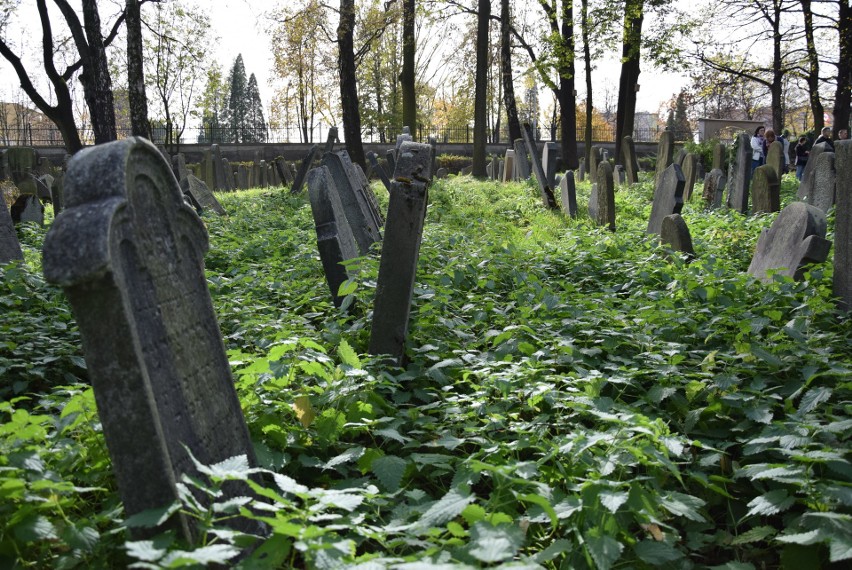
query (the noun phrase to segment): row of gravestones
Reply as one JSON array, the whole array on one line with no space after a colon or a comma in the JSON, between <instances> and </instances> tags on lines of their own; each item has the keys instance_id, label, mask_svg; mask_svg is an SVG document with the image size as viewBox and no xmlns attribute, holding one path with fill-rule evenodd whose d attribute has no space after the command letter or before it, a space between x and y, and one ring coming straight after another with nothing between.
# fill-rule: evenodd
<instances>
[{"instance_id":1,"label":"row of gravestones","mask_svg":"<svg viewBox=\"0 0 852 570\"><path fill-rule=\"evenodd\" d=\"M0 179L12 181L18 191L18 196L10 209L10 214L14 223L32 222L44 224L44 202L52 203L55 212L61 211L63 202L63 169L55 167L44 157L39 157L35 149L28 147L11 147L3 151L0 163Z\"/></svg>"}]
</instances>

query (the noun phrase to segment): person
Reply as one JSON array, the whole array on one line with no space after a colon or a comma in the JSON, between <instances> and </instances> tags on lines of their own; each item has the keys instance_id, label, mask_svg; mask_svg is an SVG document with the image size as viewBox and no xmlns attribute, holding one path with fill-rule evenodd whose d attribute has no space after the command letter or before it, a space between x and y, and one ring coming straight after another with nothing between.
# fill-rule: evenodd
<instances>
[{"instance_id":1,"label":"person","mask_svg":"<svg viewBox=\"0 0 852 570\"><path fill-rule=\"evenodd\" d=\"M814 145L820 144L824 143L828 152L834 152L833 143L831 139L831 127L824 127L821 131L820 136L815 140Z\"/></svg>"},{"instance_id":2,"label":"person","mask_svg":"<svg viewBox=\"0 0 852 570\"><path fill-rule=\"evenodd\" d=\"M808 160L809 152L807 144L808 140L804 135L798 138L798 143L795 148L796 158L796 177L801 182L804 170Z\"/></svg>"},{"instance_id":3,"label":"person","mask_svg":"<svg viewBox=\"0 0 852 570\"><path fill-rule=\"evenodd\" d=\"M849 139L849 133L848 129L844 128L838 130L838 140L845 140Z\"/></svg>"},{"instance_id":4,"label":"person","mask_svg":"<svg viewBox=\"0 0 852 570\"><path fill-rule=\"evenodd\" d=\"M784 129L778 139L782 143L783 147L784 165L784 172L787 172L789 169L790 160L789 156L790 148L790 132L788 129Z\"/></svg>"},{"instance_id":5,"label":"person","mask_svg":"<svg viewBox=\"0 0 852 570\"><path fill-rule=\"evenodd\" d=\"M765 161L764 141L765 143L765 127L759 126L754 130L754 135L751 139L752 157L752 173L759 166L763 165Z\"/></svg>"},{"instance_id":6,"label":"person","mask_svg":"<svg viewBox=\"0 0 852 570\"><path fill-rule=\"evenodd\" d=\"M776 140L776 136L773 129L769 129L765 131L764 144L763 142L764 152L764 163L766 158L768 155L768 150L771 145Z\"/></svg>"}]
</instances>

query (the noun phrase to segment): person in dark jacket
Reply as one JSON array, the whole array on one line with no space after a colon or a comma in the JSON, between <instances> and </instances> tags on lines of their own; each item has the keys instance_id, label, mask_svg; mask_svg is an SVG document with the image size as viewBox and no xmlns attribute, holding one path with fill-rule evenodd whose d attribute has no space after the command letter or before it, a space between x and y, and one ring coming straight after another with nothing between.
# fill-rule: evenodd
<instances>
[{"instance_id":1,"label":"person in dark jacket","mask_svg":"<svg viewBox=\"0 0 852 570\"><path fill-rule=\"evenodd\" d=\"M798 139L798 143L795 148L796 158L796 177L801 183L803 172L808 161L809 152L807 143L808 141L806 137L802 136Z\"/></svg>"},{"instance_id":2,"label":"person in dark jacket","mask_svg":"<svg viewBox=\"0 0 852 570\"><path fill-rule=\"evenodd\" d=\"M821 132L821 134L814 143L814 145L818 144L825 143L826 150L830 152L834 152L834 148L833 143L831 139L831 127L824 127Z\"/></svg>"}]
</instances>

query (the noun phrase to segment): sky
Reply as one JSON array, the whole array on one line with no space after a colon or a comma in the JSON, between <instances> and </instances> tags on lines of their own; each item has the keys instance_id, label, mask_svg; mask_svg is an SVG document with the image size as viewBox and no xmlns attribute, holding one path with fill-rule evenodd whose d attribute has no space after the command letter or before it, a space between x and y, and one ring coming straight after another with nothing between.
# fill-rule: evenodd
<instances>
[{"instance_id":1,"label":"sky","mask_svg":"<svg viewBox=\"0 0 852 570\"><path fill-rule=\"evenodd\" d=\"M272 57L267 30L272 23L266 15L276 4L278 0L198 0L199 4L205 6L210 17L212 35L216 37L214 56L226 74L238 53L242 54L247 74L254 73L257 78L262 101L267 108L275 88L269 84L272 77ZM637 98L637 111L657 112L663 102L668 101L686 82L683 76L652 71L645 66L639 80L640 88ZM617 93L620 65L614 55L610 59L598 63L594 75L596 90L596 108L603 104L598 99L604 88ZM20 24L23 29L19 37L29 37L38 40L40 30L33 0L23 0ZM0 97L8 99L16 92L19 82L12 69L5 59L0 58ZM577 78L578 96L582 98L585 84L581 72ZM543 92L539 100L543 103L551 97ZM101 12L106 13L108 2L102 1Z\"/></svg>"}]
</instances>

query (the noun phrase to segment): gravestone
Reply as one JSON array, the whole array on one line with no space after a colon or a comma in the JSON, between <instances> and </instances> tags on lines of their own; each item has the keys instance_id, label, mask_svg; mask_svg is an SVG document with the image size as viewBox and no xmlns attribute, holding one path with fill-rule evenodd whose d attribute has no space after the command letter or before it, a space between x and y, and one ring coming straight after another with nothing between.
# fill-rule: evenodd
<instances>
[{"instance_id":1,"label":"gravestone","mask_svg":"<svg viewBox=\"0 0 852 570\"><path fill-rule=\"evenodd\" d=\"M470 175L472 172L473 166L471 165L467 165L469 166L463 167L460 171L460 175Z\"/></svg>"},{"instance_id":2,"label":"gravestone","mask_svg":"<svg viewBox=\"0 0 852 570\"><path fill-rule=\"evenodd\" d=\"M839 305L841 309L847 311L852 310L852 141L844 140L834 142L837 179L836 186L837 202L835 212L835 238L833 288L834 295L839 298Z\"/></svg>"},{"instance_id":3,"label":"gravestone","mask_svg":"<svg viewBox=\"0 0 852 570\"><path fill-rule=\"evenodd\" d=\"M339 293L340 287L350 277L343 263L358 256L357 246L332 177L327 167L321 166L310 171L307 177L308 192L316 230L318 248L326 279L332 295L335 306L340 307L344 299Z\"/></svg>"},{"instance_id":4,"label":"gravestone","mask_svg":"<svg viewBox=\"0 0 852 570\"><path fill-rule=\"evenodd\" d=\"M614 184L612 165L608 162L602 162L598 165L596 191L596 204L594 221L599 225L608 227L609 231L615 231L616 227Z\"/></svg>"},{"instance_id":5,"label":"gravestone","mask_svg":"<svg viewBox=\"0 0 852 570\"><path fill-rule=\"evenodd\" d=\"M598 184L595 182L591 184L589 200L588 205L588 210L589 216L593 221L597 222L599 210L598 199Z\"/></svg>"},{"instance_id":6,"label":"gravestone","mask_svg":"<svg viewBox=\"0 0 852 570\"><path fill-rule=\"evenodd\" d=\"M215 181L216 181L214 164L213 159L213 154L211 149L204 149L202 157L202 161L200 166L201 174L199 178L203 180L207 184L209 188L215 188Z\"/></svg>"},{"instance_id":7,"label":"gravestone","mask_svg":"<svg viewBox=\"0 0 852 570\"><path fill-rule=\"evenodd\" d=\"M396 149L388 149L386 152L386 159L388 166L388 171L391 175L392 178L394 174L396 166Z\"/></svg>"},{"instance_id":8,"label":"gravestone","mask_svg":"<svg viewBox=\"0 0 852 570\"><path fill-rule=\"evenodd\" d=\"M714 169L704 178L703 198L708 208L713 209L721 208L723 195L727 180L726 174L721 169Z\"/></svg>"},{"instance_id":9,"label":"gravestone","mask_svg":"<svg viewBox=\"0 0 852 570\"><path fill-rule=\"evenodd\" d=\"M427 203L427 188L432 176L431 167L431 146L420 143L406 142L401 145L395 176L390 195L385 233L379 268L369 346L369 352L374 355L387 354L400 366L403 360L410 312Z\"/></svg>"},{"instance_id":10,"label":"gravestone","mask_svg":"<svg viewBox=\"0 0 852 570\"><path fill-rule=\"evenodd\" d=\"M225 165L222 158L220 146L217 144L212 144L211 147L215 180L215 185L212 189L223 191L228 191L233 189L228 186L228 179L226 176L226 172Z\"/></svg>"},{"instance_id":11,"label":"gravestone","mask_svg":"<svg viewBox=\"0 0 852 570\"><path fill-rule=\"evenodd\" d=\"M806 201L812 192L814 181L814 173L819 155L827 150L825 143L820 143L812 146L809 152L808 160L805 166L799 188L797 192L797 196L799 200Z\"/></svg>"},{"instance_id":12,"label":"gravestone","mask_svg":"<svg viewBox=\"0 0 852 570\"><path fill-rule=\"evenodd\" d=\"M748 269L749 274L765 282L772 281L769 271L799 280L803 277L803 265L810 263L821 263L826 260L832 243L825 239L827 225L825 215L820 209L802 202L793 202L783 209L769 229L763 230L759 238L754 256Z\"/></svg>"},{"instance_id":13,"label":"gravestone","mask_svg":"<svg viewBox=\"0 0 852 570\"><path fill-rule=\"evenodd\" d=\"M685 180L680 166L673 162L662 174L660 181L655 190L649 222L646 233L659 235L661 232L663 219L667 216L680 213L683 206L683 196L685 184Z\"/></svg>"},{"instance_id":14,"label":"gravestone","mask_svg":"<svg viewBox=\"0 0 852 570\"><path fill-rule=\"evenodd\" d=\"M695 254L689 230L687 225L680 214L671 214L663 218L660 235L661 244L666 246L675 251L685 253L689 259L695 258Z\"/></svg>"},{"instance_id":15,"label":"gravestone","mask_svg":"<svg viewBox=\"0 0 852 570\"><path fill-rule=\"evenodd\" d=\"M53 208L54 216L55 216L64 209L64 194L63 190L64 180L64 173L60 171L54 179L50 189L51 201Z\"/></svg>"},{"instance_id":16,"label":"gravestone","mask_svg":"<svg viewBox=\"0 0 852 570\"><path fill-rule=\"evenodd\" d=\"M590 155L590 161L588 166L588 170L590 178L596 182L597 175L598 171L598 166L600 162L600 158L602 149L597 146L593 146Z\"/></svg>"},{"instance_id":17,"label":"gravestone","mask_svg":"<svg viewBox=\"0 0 852 570\"><path fill-rule=\"evenodd\" d=\"M53 175L47 174L37 176L33 176L33 181L36 188L36 196L43 200L51 200L50 188L54 179Z\"/></svg>"},{"instance_id":18,"label":"gravestone","mask_svg":"<svg viewBox=\"0 0 852 570\"><path fill-rule=\"evenodd\" d=\"M32 176L38 164L38 156L35 150L29 147L10 147L3 152L3 158L5 175L15 184L21 194L36 194L36 189L34 180Z\"/></svg>"},{"instance_id":19,"label":"gravestone","mask_svg":"<svg viewBox=\"0 0 852 570\"><path fill-rule=\"evenodd\" d=\"M697 177L698 157L692 153L687 153L681 162L681 169L685 180L684 189L684 194L683 198L684 202L689 201L693 192Z\"/></svg>"},{"instance_id":20,"label":"gravestone","mask_svg":"<svg viewBox=\"0 0 852 570\"><path fill-rule=\"evenodd\" d=\"M373 172L377 174L385 187L389 192L391 188L391 183L389 178L387 174L382 166L379 162L376 154L372 152L368 152L367 157L369 161L372 166Z\"/></svg>"},{"instance_id":21,"label":"gravestone","mask_svg":"<svg viewBox=\"0 0 852 570\"><path fill-rule=\"evenodd\" d=\"M268 164L267 165L268 178L272 186L278 187L282 186L282 182L278 174L278 171L273 162Z\"/></svg>"},{"instance_id":22,"label":"gravestone","mask_svg":"<svg viewBox=\"0 0 852 570\"><path fill-rule=\"evenodd\" d=\"M624 136L622 144L622 153L627 184L632 185L638 183L638 179L639 167L635 148L635 144L631 136Z\"/></svg>"},{"instance_id":23,"label":"gravestone","mask_svg":"<svg viewBox=\"0 0 852 570\"><path fill-rule=\"evenodd\" d=\"M171 505L181 497L177 485L183 475L201 478L192 458L207 466L241 455L251 467L256 463L205 278L203 258L209 244L205 227L193 210L185 204L169 164L149 141L135 137L83 149L71 160L66 177L67 210L58 216L46 237L43 250L43 269L48 282L62 286L70 301L81 334L85 359L114 473L126 516ZM193 541L195 524L189 517L177 512L170 521L183 540ZM234 482L223 487L219 501L253 494L244 484ZM259 532L258 523L237 517L232 527L248 532ZM204 506L210 498L196 494L196 499Z\"/></svg>"},{"instance_id":24,"label":"gravestone","mask_svg":"<svg viewBox=\"0 0 852 570\"><path fill-rule=\"evenodd\" d=\"M750 138L748 134L742 133L736 138L733 159L729 166L727 202L728 207L742 214L747 214L749 202L749 187L751 178L752 162L752 152L750 144Z\"/></svg>"},{"instance_id":25,"label":"gravestone","mask_svg":"<svg viewBox=\"0 0 852 570\"><path fill-rule=\"evenodd\" d=\"M674 137L671 131L666 130L661 133L658 143L656 162L655 179L655 188L659 185L661 177L673 160L673 155Z\"/></svg>"},{"instance_id":26,"label":"gravestone","mask_svg":"<svg viewBox=\"0 0 852 570\"><path fill-rule=\"evenodd\" d=\"M808 203L817 207L827 213L829 209L833 206L835 201L836 173L835 165L836 155L832 152L825 151L818 155L812 175L812 184L811 189L807 198Z\"/></svg>"},{"instance_id":27,"label":"gravestone","mask_svg":"<svg viewBox=\"0 0 852 570\"><path fill-rule=\"evenodd\" d=\"M542 152L542 168L545 174L547 184L550 188L554 188L556 183L555 179L557 171L559 152L559 146L553 142L545 142Z\"/></svg>"},{"instance_id":28,"label":"gravestone","mask_svg":"<svg viewBox=\"0 0 852 570\"><path fill-rule=\"evenodd\" d=\"M280 178L283 184L287 186L291 186L293 182L293 178L292 173L289 166L286 161L283 157L280 156L275 159L274 164Z\"/></svg>"},{"instance_id":29,"label":"gravestone","mask_svg":"<svg viewBox=\"0 0 852 570\"><path fill-rule=\"evenodd\" d=\"M551 186L549 186L546 175L539 160L535 145L532 139L530 124L524 123L522 126L522 134L526 145L530 150L531 160L535 175L539 188L542 201L545 208L554 209L558 208Z\"/></svg>"},{"instance_id":30,"label":"gravestone","mask_svg":"<svg viewBox=\"0 0 852 570\"><path fill-rule=\"evenodd\" d=\"M572 218L577 218L577 210L576 189L573 171L567 171L560 181L560 192L563 211Z\"/></svg>"},{"instance_id":31,"label":"gravestone","mask_svg":"<svg viewBox=\"0 0 852 570\"><path fill-rule=\"evenodd\" d=\"M347 162L352 163L346 151L325 154L321 162L322 166L326 167L339 197L345 215L361 255L367 255L373 243L381 241L382 237L380 231L381 223L373 209L368 198L365 194L353 169L347 168Z\"/></svg>"},{"instance_id":32,"label":"gravestone","mask_svg":"<svg viewBox=\"0 0 852 570\"><path fill-rule=\"evenodd\" d=\"M447 169L442 167L438 169L436 174L436 178L442 179L447 177L448 173Z\"/></svg>"},{"instance_id":33,"label":"gravestone","mask_svg":"<svg viewBox=\"0 0 852 570\"><path fill-rule=\"evenodd\" d=\"M514 180L514 163L515 151L512 149L507 149L505 152L505 164L503 170L502 182L508 182Z\"/></svg>"},{"instance_id":34,"label":"gravestone","mask_svg":"<svg viewBox=\"0 0 852 570\"><path fill-rule=\"evenodd\" d=\"M765 164L755 169L751 183L752 205L752 213L756 214L761 213L771 213L780 211L780 183L772 166Z\"/></svg>"},{"instance_id":35,"label":"gravestone","mask_svg":"<svg viewBox=\"0 0 852 570\"><path fill-rule=\"evenodd\" d=\"M581 157L579 160L578 175L578 180L581 182L585 181L585 171L586 173L585 157Z\"/></svg>"},{"instance_id":36,"label":"gravestone","mask_svg":"<svg viewBox=\"0 0 852 570\"><path fill-rule=\"evenodd\" d=\"M714 145L712 160L712 170L718 169L718 170L726 171L727 146L723 143L719 142Z\"/></svg>"},{"instance_id":37,"label":"gravestone","mask_svg":"<svg viewBox=\"0 0 852 570\"><path fill-rule=\"evenodd\" d=\"M616 164L613 169L613 173L615 184L620 187L626 184L627 177L623 165Z\"/></svg>"},{"instance_id":38,"label":"gravestone","mask_svg":"<svg viewBox=\"0 0 852 570\"><path fill-rule=\"evenodd\" d=\"M44 225L44 207L39 198L35 195L31 195L21 194L12 205L10 209L11 216L14 223L26 223L31 222L40 225Z\"/></svg>"},{"instance_id":39,"label":"gravestone","mask_svg":"<svg viewBox=\"0 0 852 570\"><path fill-rule=\"evenodd\" d=\"M427 139L428 143L431 148L432 158L432 162L431 166L432 172L437 172L437 140L435 136L430 135Z\"/></svg>"},{"instance_id":40,"label":"gravestone","mask_svg":"<svg viewBox=\"0 0 852 570\"><path fill-rule=\"evenodd\" d=\"M4 265L12 261L24 259L12 219L4 199L0 199L2 203L2 207L0 207L0 266Z\"/></svg>"},{"instance_id":41,"label":"gravestone","mask_svg":"<svg viewBox=\"0 0 852 570\"><path fill-rule=\"evenodd\" d=\"M497 181L501 181L504 180L505 161L503 159L499 159L498 162L498 166Z\"/></svg>"},{"instance_id":42,"label":"gravestone","mask_svg":"<svg viewBox=\"0 0 852 570\"><path fill-rule=\"evenodd\" d=\"M486 176L489 180L493 178L493 171L495 170L496 166L495 161L492 159L486 166Z\"/></svg>"},{"instance_id":43,"label":"gravestone","mask_svg":"<svg viewBox=\"0 0 852 570\"><path fill-rule=\"evenodd\" d=\"M514 141L514 149L515 153L514 158L514 166L513 170L514 176L514 180L525 180L529 178L531 174L530 166L528 156L527 154L528 150L523 138L519 138Z\"/></svg>"},{"instance_id":44,"label":"gravestone","mask_svg":"<svg viewBox=\"0 0 852 570\"><path fill-rule=\"evenodd\" d=\"M401 148L401 146L404 142L412 142L413 139L410 133L404 130L403 133L397 136L396 143L394 149L394 154L395 160L398 156Z\"/></svg>"},{"instance_id":45,"label":"gravestone","mask_svg":"<svg viewBox=\"0 0 852 570\"><path fill-rule=\"evenodd\" d=\"M685 158L688 153L685 148L681 147L674 156L672 162L680 166L683 171L683 162Z\"/></svg>"},{"instance_id":46,"label":"gravestone","mask_svg":"<svg viewBox=\"0 0 852 570\"><path fill-rule=\"evenodd\" d=\"M236 189L235 179L233 170L228 159L224 158L223 157L222 162L226 186L230 192Z\"/></svg>"},{"instance_id":47,"label":"gravestone","mask_svg":"<svg viewBox=\"0 0 852 570\"><path fill-rule=\"evenodd\" d=\"M205 210L211 210L219 215L227 215L227 213L204 182L190 174L181 180L179 185L183 193L188 195L196 209Z\"/></svg>"},{"instance_id":48,"label":"gravestone","mask_svg":"<svg viewBox=\"0 0 852 570\"><path fill-rule=\"evenodd\" d=\"M777 140L770 144L767 154L765 165L772 167L774 171L777 179L780 181L785 171L785 164L783 143Z\"/></svg>"},{"instance_id":49,"label":"gravestone","mask_svg":"<svg viewBox=\"0 0 852 570\"><path fill-rule=\"evenodd\" d=\"M261 160L258 165L260 173L260 185L263 189L269 187L268 171L267 166L265 160Z\"/></svg>"},{"instance_id":50,"label":"gravestone","mask_svg":"<svg viewBox=\"0 0 852 570\"><path fill-rule=\"evenodd\" d=\"M360 192L366 199L370 208L370 212L379 230L383 226L384 220L377 197L373 191L367 178L360 165L352 162L347 151L340 151L339 154L343 163L349 174L350 179L355 179L358 183Z\"/></svg>"},{"instance_id":51,"label":"gravestone","mask_svg":"<svg viewBox=\"0 0 852 570\"><path fill-rule=\"evenodd\" d=\"M303 160L297 172L290 192L297 195L301 190L306 176L319 152L319 147L315 144L311 148Z\"/></svg>"},{"instance_id":52,"label":"gravestone","mask_svg":"<svg viewBox=\"0 0 852 570\"><path fill-rule=\"evenodd\" d=\"M237 170L237 187L244 190L250 188L249 181L249 171L245 164L239 164Z\"/></svg>"},{"instance_id":53,"label":"gravestone","mask_svg":"<svg viewBox=\"0 0 852 570\"><path fill-rule=\"evenodd\" d=\"M323 150L323 154L327 154L333 152L334 148L334 145L338 138L338 129L333 125L329 130L325 146Z\"/></svg>"},{"instance_id":54,"label":"gravestone","mask_svg":"<svg viewBox=\"0 0 852 570\"><path fill-rule=\"evenodd\" d=\"M186 178L189 173L187 169L185 157L184 153L178 153L174 158L174 172L178 180L183 180L181 179Z\"/></svg>"}]
</instances>

